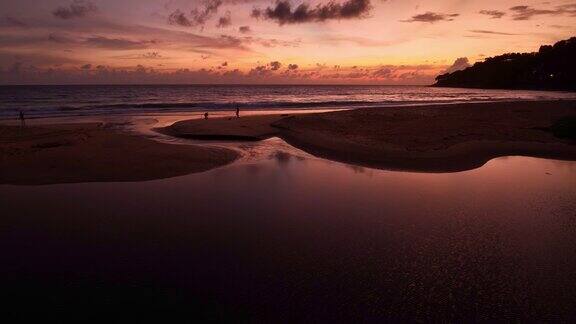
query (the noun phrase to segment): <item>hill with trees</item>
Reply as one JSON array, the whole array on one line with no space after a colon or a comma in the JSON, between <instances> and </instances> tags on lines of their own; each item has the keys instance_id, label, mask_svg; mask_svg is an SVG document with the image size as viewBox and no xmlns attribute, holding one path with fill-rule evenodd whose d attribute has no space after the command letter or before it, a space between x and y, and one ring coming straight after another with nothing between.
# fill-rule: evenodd
<instances>
[{"instance_id":1,"label":"hill with trees","mask_svg":"<svg viewBox=\"0 0 576 324\"><path fill-rule=\"evenodd\" d=\"M528 53L510 53L488 58L484 61L462 70L437 76L435 87L454 87L500 89L523 89L546 90L567 90L576 91L576 36L569 39L560 41L553 45L541 46L538 52Z\"/></svg>"}]
</instances>

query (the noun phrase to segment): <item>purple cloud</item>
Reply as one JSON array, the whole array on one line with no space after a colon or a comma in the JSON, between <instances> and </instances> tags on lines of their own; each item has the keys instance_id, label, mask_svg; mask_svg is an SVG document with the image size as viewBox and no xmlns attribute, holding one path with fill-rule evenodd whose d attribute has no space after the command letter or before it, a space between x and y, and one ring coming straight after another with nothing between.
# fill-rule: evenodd
<instances>
[{"instance_id":1,"label":"purple cloud","mask_svg":"<svg viewBox=\"0 0 576 324\"><path fill-rule=\"evenodd\" d=\"M325 4L319 4L315 7L311 8L308 4L302 3L293 9L289 0L278 0L274 7L269 7L265 9L254 8L251 15L254 18L261 18L276 21L279 25L318 22L322 22L327 20L344 19L359 19L367 17L372 8L371 0L348 0L342 3L338 3L331 1Z\"/></svg>"},{"instance_id":2,"label":"purple cloud","mask_svg":"<svg viewBox=\"0 0 576 324\"><path fill-rule=\"evenodd\" d=\"M403 22L416 22L435 23L441 21L453 21L455 17L459 17L459 14L446 14L431 12L426 12L426 13L415 15L410 19L406 20L400 20Z\"/></svg>"},{"instance_id":3,"label":"purple cloud","mask_svg":"<svg viewBox=\"0 0 576 324\"><path fill-rule=\"evenodd\" d=\"M67 20L68 19L81 18L89 15L94 13L98 11L98 8L92 3L88 1L79 0L75 0L68 6L61 6L56 9L51 13L58 18Z\"/></svg>"},{"instance_id":4,"label":"purple cloud","mask_svg":"<svg viewBox=\"0 0 576 324\"><path fill-rule=\"evenodd\" d=\"M251 33L251 29L250 26L240 26L239 28L239 32L243 34L247 34Z\"/></svg>"},{"instance_id":5,"label":"purple cloud","mask_svg":"<svg viewBox=\"0 0 576 324\"><path fill-rule=\"evenodd\" d=\"M219 18L218 22L216 26L219 28L224 28L229 26L232 25L232 20L230 11L227 11L225 15Z\"/></svg>"},{"instance_id":6,"label":"purple cloud","mask_svg":"<svg viewBox=\"0 0 576 324\"><path fill-rule=\"evenodd\" d=\"M203 26L209 20L218 12L218 10L223 3L223 0L204 0L200 6L195 8L190 11L189 15L186 15L185 13L178 9L171 13L168 18L168 23L172 25L177 25L187 27Z\"/></svg>"},{"instance_id":7,"label":"purple cloud","mask_svg":"<svg viewBox=\"0 0 576 324\"><path fill-rule=\"evenodd\" d=\"M493 19L498 19L503 17L507 13L497 10L482 10L478 12L483 15L486 15Z\"/></svg>"}]
</instances>

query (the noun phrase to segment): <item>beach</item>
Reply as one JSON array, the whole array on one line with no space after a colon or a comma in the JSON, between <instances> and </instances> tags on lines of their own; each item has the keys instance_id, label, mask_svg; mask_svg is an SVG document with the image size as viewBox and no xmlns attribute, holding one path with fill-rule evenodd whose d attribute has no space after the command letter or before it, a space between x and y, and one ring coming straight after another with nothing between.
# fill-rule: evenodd
<instances>
[{"instance_id":1,"label":"beach","mask_svg":"<svg viewBox=\"0 0 576 324\"><path fill-rule=\"evenodd\" d=\"M107 125L100 123L85 123L81 124L60 124L22 127L18 126L0 126L0 184L18 184L35 185L55 183L97 182L108 181L142 181L176 176L205 171L234 161L239 156L235 151L203 146L194 146L172 145L158 142L142 136L131 134L115 129L113 125Z\"/></svg>"},{"instance_id":2,"label":"beach","mask_svg":"<svg viewBox=\"0 0 576 324\"><path fill-rule=\"evenodd\" d=\"M239 119L231 112L211 112L207 121L198 113L173 116L128 116L29 120L23 130L14 120L0 127L0 204L5 212L0 223L3 267L0 276L5 292L11 296L6 309L23 322L39 315L71 321L99 308L93 318L171 321L187 318L228 321L421 321L567 320L573 318L574 223L576 170L573 139L555 135L554 123L575 113L573 101L441 105L319 112L242 111Z\"/></svg>"},{"instance_id":3,"label":"beach","mask_svg":"<svg viewBox=\"0 0 576 324\"><path fill-rule=\"evenodd\" d=\"M378 168L430 172L450 172L466 170L479 167L495 156L518 155L576 160L576 148L572 139L558 138L550 129L558 119L576 114L576 101L547 101L543 102L512 102L461 104L361 109L311 114L264 116L241 118L222 118L214 121L195 120L178 122L159 131L174 136L188 138L221 138L258 140L276 135L291 144L312 154L333 160L359 165Z\"/></svg>"},{"instance_id":4,"label":"beach","mask_svg":"<svg viewBox=\"0 0 576 324\"><path fill-rule=\"evenodd\" d=\"M242 142L278 137L296 147L316 156L357 165L384 169L429 172L452 172L473 169L498 156L517 155L570 160L576 160L576 147L572 139L555 136L551 128L558 120L576 114L576 101L564 100L540 102L512 102L373 108L317 113L258 114L238 118L224 115L216 118L183 120L154 130L162 134L185 139ZM242 154L236 150L207 144L173 145L159 142L134 132L129 134L118 125L101 123L79 124L51 124L21 128L17 126L0 126L1 156L1 170L0 183L25 184L108 181L139 181L164 178L204 171L231 163Z\"/></svg>"},{"instance_id":5,"label":"beach","mask_svg":"<svg viewBox=\"0 0 576 324\"><path fill-rule=\"evenodd\" d=\"M2 266L0 276L4 293L11 297L5 304L6 314L27 323L40 316L71 322L90 317L101 322L116 319L140 322L159 321L180 322L182 318L229 322L347 322L496 321L503 318L513 321L570 320L573 316L576 230L574 212L576 205L576 167L573 162L522 157L497 157L478 169L454 173L398 172L366 168L319 159L283 144L278 138L248 143L259 158L241 160L204 172L150 181L77 183L35 186L0 185Z\"/></svg>"},{"instance_id":6,"label":"beach","mask_svg":"<svg viewBox=\"0 0 576 324\"><path fill-rule=\"evenodd\" d=\"M259 0L133 1L102 0L0 1L0 286L3 292L2 319L7 323L86 323L504 323L576 323L576 202L576 4L565 1L518 3L514 1Z\"/></svg>"},{"instance_id":7,"label":"beach","mask_svg":"<svg viewBox=\"0 0 576 324\"><path fill-rule=\"evenodd\" d=\"M452 172L473 169L498 156L517 155L570 160L576 160L576 147L573 139L555 136L551 127L562 118L576 114L576 101L564 100L540 102L511 102L372 108L318 113L252 115L239 118L224 116L214 118L183 120L153 130L168 136L196 140L241 141L258 141L273 137L279 137L295 147L322 158L363 166L385 169L427 172ZM0 183L25 184L108 181L139 181L172 177L211 169L231 163L242 154L238 150L210 145L210 143L182 145L163 143L134 132L129 133L113 123L83 123L79 124L46 124L21 128L17 126L0 126L1 168Z\"/></svg>"}]
</instances>

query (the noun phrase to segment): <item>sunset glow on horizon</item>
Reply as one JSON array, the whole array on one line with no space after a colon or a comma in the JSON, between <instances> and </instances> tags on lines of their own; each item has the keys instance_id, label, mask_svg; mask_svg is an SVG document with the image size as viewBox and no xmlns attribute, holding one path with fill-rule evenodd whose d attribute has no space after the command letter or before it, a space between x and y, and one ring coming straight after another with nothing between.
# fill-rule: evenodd
<instances>
[{"instance_id":1,"label":"sunset glow on horizon","mask_svg":"<svg viewBox=\"0 0 576 324\"><path fill-rule=\"evenodd\" d=\"M437 75L448 70L463 68L486 57L511 52L536 52L540 46L576 35L576 1L466 1L460 0L426 1L370 0L278 0L205 0L123 1L99 0L88 1L54 0L42 1L22 0L17 2L2 2L0 9L0 84L135 83L188 83L363 84L431 84Z\"/></svg>"}]
</instances>

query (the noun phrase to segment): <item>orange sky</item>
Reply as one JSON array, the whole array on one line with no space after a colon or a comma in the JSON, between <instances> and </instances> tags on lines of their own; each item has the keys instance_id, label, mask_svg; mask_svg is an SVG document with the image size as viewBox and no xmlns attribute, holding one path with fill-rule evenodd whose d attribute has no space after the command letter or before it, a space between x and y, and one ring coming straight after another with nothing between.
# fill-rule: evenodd
<instances>
[{"instance_id":1,"label":"orange sky","mask_svg":"<svg viewBox=\"0 0 576 324\"><path fill-rule=\"evenodd\" d=\"M144 0L42 1L21 0L0 2L0 84L23 83L302 83L431 84L436 75L445 71L459 58L457 68L493 55L509 52L536 51L541 44L550 44L576 34L576 1L477 1L455 0L430 1L370 0L314 0L307 1L293 0L172 0L158 1Z\"/></svg>"}]
</instances>

